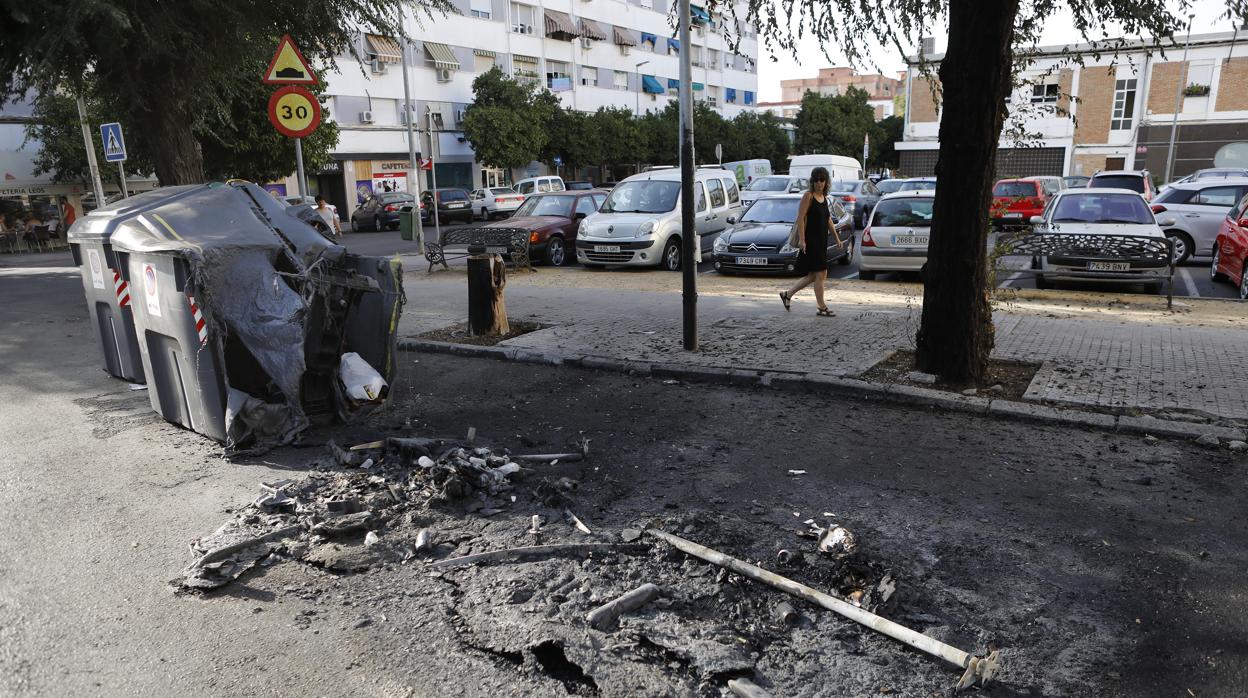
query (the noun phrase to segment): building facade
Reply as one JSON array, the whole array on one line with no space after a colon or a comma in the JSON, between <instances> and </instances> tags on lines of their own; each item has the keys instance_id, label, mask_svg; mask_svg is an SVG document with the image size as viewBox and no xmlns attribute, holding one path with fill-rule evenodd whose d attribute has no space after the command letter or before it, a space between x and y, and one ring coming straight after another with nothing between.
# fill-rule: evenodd
<instances>
[{"instance_id":1,"label":"building facade","mask_svg":"<svg viewBox=\"0 0 1248 698\"><path fill-rule=\"evenodd\" d=\"M724 26L733 19L693 6L692 46L681 47L669 22L670 0L453 0L461 14L432 19L408 17L407 30L413 40L406 47L412 102L404 109L401 43L389 37L360 34L357 48L369 61L362 67L350 56L342 56L335 70L326 75L329 114L341 131L330 168L308 175L310 188L337 205L344 218L372 188L405 188L408 169L407 118L416 120L419 158L433 157L438 185L476 188L548 172L546 166L536 162L511 174L482 167L462 131L462 120L472 100L472 81L494 66L517 79L531 81L555 93L565 108L591 112L601 107L624 107L639 113L662 109L677 98L680 50L691 51L695 99L705 100L727 118L756 107L758 37L752 28L742 23L731 28L741 41L735 54L724 38ZM419 184L422 189L432 184L432 173L424 172Z\"/></svg>"},{"instance_id":2,"label":"building facade","mask_svg":"<svg viewBox=\"0 0 1248 698\"><path fill-rule=\"evenodd\" d=\"M1038 175L1091 175L1102 169L1148 169L1158 184L1165 183L1172 129L1176 138L1170 179L1180 178L1198 169L1217 166L1248 167L1248 56L1247 31L1174 37L1179 46L1150 54L1142 43L1116 55L1084 55L1084 66L1073 64L1062 54L1089 50L1087 46L1041 48L1034 64L1022 74L1023 84L1009 96L1007 106L1011 112L999 144L997 171L999 177ZM920 71L917 59L910 59L906 87L907 108L903 141L895 144L900 153L900 171L908 176L933 175L939 144L937 138L942 108L930 84ZM1010 132L1029 134L1025 148ZM939 54L927 57L937 63Z\"/></svg>"},{"instance_id":3,"label":"building facade","mask_svg":"<svg viewBox=\"0 0 1248 698\"><path fill-rule=\"evenodd\" d=\"M897 114L896 97L903 92L905 72L894 79L881 74L861 74L849 67L821 68L815 77L781 80L781 100L759 103L759 108L784 118L795 118L800 109L803 96L809 91L824 96L834 96L843 94L853 87L867 92L869 105L874 109L876 121Z\"/></svg>"}]
</instances>

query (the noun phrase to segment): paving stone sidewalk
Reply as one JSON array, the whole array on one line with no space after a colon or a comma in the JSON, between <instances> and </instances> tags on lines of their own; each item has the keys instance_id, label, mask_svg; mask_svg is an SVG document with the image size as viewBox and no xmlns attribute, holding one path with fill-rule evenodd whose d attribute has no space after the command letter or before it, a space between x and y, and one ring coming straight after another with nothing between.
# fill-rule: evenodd
<instances>
[{"instance_id":1,"label":"paving stone sidewalk","mask_svg":"<svg viewBox=\"0 0 1248 698\"><path fill-rule=\"evenodd\" d=\"M681 301L679 293L508 286L506 303L511 317L538 321L549 327L505 342L505 346L572 355L589 355L648 362L812 373L855 378L895 350L912 349L920 311L917 301L906 304L838 303L834 293L830 302L837 317L817 318L808 291L786 314L779 301L756 297L703 296L699 299L700 351L692 354L681 349ZM1248 421L1248 320L1238 327L1202 327L1197 323L1153 323L1138 312L1115 319L1055 317L1041 313L997 311L995 358L1042 363L1024 399L1057 405L1146 410L1203 416L1238 422ZM463 284L417 280L406 283L409 301L399 333L409 338L465 320L468 309Z\"/></svg>"}]
</instances>

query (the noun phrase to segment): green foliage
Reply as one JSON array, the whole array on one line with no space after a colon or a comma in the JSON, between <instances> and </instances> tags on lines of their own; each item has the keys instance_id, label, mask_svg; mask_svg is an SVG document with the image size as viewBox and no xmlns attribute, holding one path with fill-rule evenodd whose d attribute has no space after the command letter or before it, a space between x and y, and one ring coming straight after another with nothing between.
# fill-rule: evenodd
<instances>
[{"instance_id":1,"label":"green foliage","mask_svg":"<svg viewBox=\"0 0 1248 698\"><path fill-rule=\"evenodd\" d=\"M874 168L882 168L896 169L899 165L899 154L896 150L894 144L899 141L903 140L904 116L892 115L877 122L881 136L879 140L872 140L871 146L871 159L868 166Z\"/></svg>"},{"instance_id":2,"label":"green foliage","mask_svg":"<svg viewBox=\"0 0 1248 698\"><path fill-rule=\"evenodd\" d=\"M851 157L861 160L864 134L869 135L873 143L883 139L883 133L876 124L873 109L867 102L869 93L851 86L844 95L824 96L809 91L803 96L801 107L795 119L797 129L794 149L801 154L824 153Z\"/></svg>"},{"instance_id":3,"label":"green foliage","mask_svg":"<svg viewBox=\"0 0 1248 698\"><path fill-rule=\"evenodd\" d=\"M724 148L724 161L736 161L757 158L769 159L774 172L787 169L787 158L790 152L791 144L778 117L769 112L758 112L742 111L731 122L730 134Z\"/></svg>"},{"instance_id":4,"label":"green foliage","mask_svg":"<svg viewBox=\"0 0 1248 698\"><path fill-rule=\"evenodd\" d=\"M479 76L473 82L474 102L466 111L463 128L465 136L472 145L480 162L490 167L509 168L522 167L544 154L550 140L546 126L552 121L559 110L557 99L552 93L539 89L531 83L521 83L505 75L496 67Z\"/></svg>"},{"instance_id":5,"label":"green foliage","mask_svg":"<svg viewBox=\"0 0 1248 698\"><path fill-rule=\"evenodd\" d=\"M50 175L53 181L66 183L90 181L89 168L75 99L65 94L50 92L38 95L33 104L32 122L25 129L27 142L36 142L41 145L34 160L34 171L37 176ZM96 96L86 100L88 119L91 125L96 158L102 180L116 184L119 180L119 168L105 162L103 148L98 132L98 124L110 121L113 105L104 103ZM126 133L127 159L125 164L129 177L152 172L146 139Z\"/></svg>"},{"instance_id":6,"label":"green foliage","mask_svg":"<svg viewBox=\"0 0 1248 698\"><path fill-rule=\"evenodd\" d=\"M635 162L639 156L639 145L642 141L642 129L640 121L634 118L632 111L626 108L601 108L591 116L591 127L596 131L600 150L595 164L618 164Z\"/></svg>"}]
</instances>

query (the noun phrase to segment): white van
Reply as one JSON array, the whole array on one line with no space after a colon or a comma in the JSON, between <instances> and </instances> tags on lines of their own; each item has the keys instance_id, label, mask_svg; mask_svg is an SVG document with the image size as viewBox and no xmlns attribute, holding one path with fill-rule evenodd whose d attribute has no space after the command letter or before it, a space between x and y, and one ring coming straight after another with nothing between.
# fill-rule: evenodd
<instances>
[{"instance_id":1,"label":"white van","mask_svg":"<svg viewBox=\"0 0 1248 698\"><path fill-rule=\"evenodd\" d=\"M517 193L527 196L538 193L542 193L556 191L564 191L566 188L564 181L560 176L549 176L530 177L519 181L514 188Z\"/></svg>"},{"instance_id":2,"label":"white van","mask_svg":"<svg viewBox=\"0 0 1248 698\"><path fill-rule=\"evenodd\" d=\"M808 179L813 169L821 166L827 169L831 180L858 180L863 179L863 172L861 164L853 158L826 154L814 154L791 156L789 163L789 175Z\"/></svg>"},{"instance_id":3,"label":"white van","mask_svg":"<svg viewBox=\"0 0 1248 698\"><path fill-rule=\"evenodd\" d=\"M723 163L722 167L735 175L739 186L744 189L748 187L755 179L772 175L772 169L770 161L766 159L751 159L747 160Z\"/></svg>"},{"instance_id":4,"label":"white van","mask_svg":"<svg viewBox=\"0 0 1248 698\"><path fill-rule=\"evenodd\" d=\"M659 266L672 271L681 269L681 173L679 169L665 169L637 174L620 181L613 189L601 208L581 221L576 240L576 253L579 262L585 267L620 266ZM698 249L709 254L716 238L741 211L740 191L734 176L728 171L716 167L696 169L694 177L696 234L698 238Z\"/></svg>"}]
</instances>

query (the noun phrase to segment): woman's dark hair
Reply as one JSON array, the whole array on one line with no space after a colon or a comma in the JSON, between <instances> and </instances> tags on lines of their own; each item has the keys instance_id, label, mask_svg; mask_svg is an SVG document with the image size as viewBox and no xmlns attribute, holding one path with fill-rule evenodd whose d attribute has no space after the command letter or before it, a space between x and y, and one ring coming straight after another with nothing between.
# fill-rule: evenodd
<instances>
[{"instance_id":1,"label":"woman's dark hair","mask_svg":"<svg viewBox=\"0 0 1248 698\"><path fill-rule=\"evenodd\" d=\"M324 203L325 201L324 197L321 195L316 195L314 200L317 204Z\"/></svg>"},{"instance_id":2,"label":"woman's dark hair","mask_svg":"<svg viewBox=\"0 0 1248 698\"><path fill-rule=\"evenodd\" d=\"M809 192L813 194L815 193L815 181L823 181L830 184L830 180L828 170L823 166L813 168L808 181ZM825 186L825 194L827 191L827 186Z\"/></svg>"}]
</instances>

